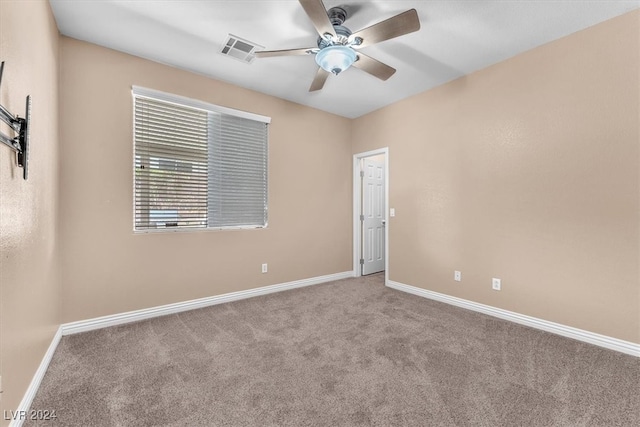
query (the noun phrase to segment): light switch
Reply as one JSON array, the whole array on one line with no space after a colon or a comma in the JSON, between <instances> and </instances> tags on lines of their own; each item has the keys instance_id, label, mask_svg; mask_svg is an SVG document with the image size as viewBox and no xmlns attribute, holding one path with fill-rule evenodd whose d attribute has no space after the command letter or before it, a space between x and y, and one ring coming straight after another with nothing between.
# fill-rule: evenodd
<instances>
[{"instance_id":1,"label":"light switch","mask_svg":"<svg viewBox=\"0 0 640 427\"><path fill-rule=\"evenodd\" d=\"M390 217L395 217L395 208L390 208Z\"/></svg>"}]
</instances>

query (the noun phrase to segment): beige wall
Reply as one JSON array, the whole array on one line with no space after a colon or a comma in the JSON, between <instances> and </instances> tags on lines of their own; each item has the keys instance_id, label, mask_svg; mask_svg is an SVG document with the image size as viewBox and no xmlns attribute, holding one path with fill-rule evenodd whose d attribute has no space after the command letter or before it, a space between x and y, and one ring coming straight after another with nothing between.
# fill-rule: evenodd
<instances>
[{"instance_id":1,"label":"beige wall","mask_svg":"<svg viewBox=\"0 0 640 427\"><path fill-rule=\"evenodd\" d=\"M80 41L61 37L61 152L60 167L61 191L60 208L61 220L63 295L63 322L67 322L351 270L351 169L350 120ZM147 87L271 117L269 149L269 228L260 230L185 232L134 235L132 231L132 85ZM261 263L269 263L269 273L261 274Z\"/></svg>"},{"instance_id":2,"label":"beige wall","mask_svg":"<svg viewBox=\"0 0 640 427\"><path fill-rule=\"evenodd\" d=\"M24 117L25 98L29 93L32 97L30 165L28 182L22 179L22 169L15 167L15 155L4 145L0 146L0 368L4 391L1 395L0 413L17 408L60 322L60 287L57 215L58 197L58 34L48 2L0 1L0 60L6 61L0 94L0 103L14 113ZM9 129L2 123L2 132L9 134ZM2 415L0 425L9 424Z\"/></svg>"},{"instance_id":3,"label":"beige wall","mask_svg":"<svg viewBox=\"0 0 640 427\"><path fill-rule=\"evenodd\" d=\"M390 279L411 285L626 340L640 344L639 211L639 13L635 11L551 43L353 121L353 154L389 145L390 149L390 207L396 208L396 217L390 220ZM491 291L491 277L502 278L502 292ZM462 270L462 282L453 282L453 270Z\"/></svg>"}]
</instances>

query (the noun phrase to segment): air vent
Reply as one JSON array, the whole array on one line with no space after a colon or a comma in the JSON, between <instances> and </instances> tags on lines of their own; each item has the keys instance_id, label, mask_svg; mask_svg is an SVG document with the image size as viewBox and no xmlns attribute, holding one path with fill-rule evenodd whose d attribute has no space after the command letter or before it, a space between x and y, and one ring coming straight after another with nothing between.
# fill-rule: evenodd
<instances>
[{"instance_id":1,"label":"air vent","mask_svg":"<svg viewBox=\"0 0 640 427\"><path fill-rule=\"evenodd\" d=\"M231 34L229 34L220 52L224 55L231 57L246 63L251 63L255 58L254 52L264 49L264 47Z\"/></svg>"}]
</instances>

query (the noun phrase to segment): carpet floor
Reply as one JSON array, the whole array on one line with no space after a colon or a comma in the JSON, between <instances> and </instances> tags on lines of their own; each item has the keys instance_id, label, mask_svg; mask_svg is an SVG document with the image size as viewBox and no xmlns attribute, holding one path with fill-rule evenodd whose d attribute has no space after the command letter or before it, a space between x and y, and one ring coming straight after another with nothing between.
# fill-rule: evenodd
<instances>
[{"instance_id":1,"label":"carpet floor","mask_svg":"<svg viewBox=\"0 0 640 427\"><path fill-rule=\"evenodd\" d=\"M233 302L115 327L63 337L33 403L32 410L56 410L56 421L28 421L24 425L91 426L533 426L640 426L640 359L387 288L380 275L349 279Z\"/></svg>"}]
</instances>

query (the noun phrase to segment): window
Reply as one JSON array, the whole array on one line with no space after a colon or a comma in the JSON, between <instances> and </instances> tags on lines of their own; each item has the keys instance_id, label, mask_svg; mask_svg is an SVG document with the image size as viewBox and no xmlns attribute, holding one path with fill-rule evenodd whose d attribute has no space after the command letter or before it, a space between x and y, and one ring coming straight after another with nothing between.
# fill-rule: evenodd
<instances>
[{"instance_id":1,"label":"window","mask_svg":"<svg viewBox=\"0 0 640 427\"><path fill-rule=\"evenodd\" d=\"M267 226L267 185L268 129L269 118L134 86L134 231L200 228L254 228Z\"/></svg>"}]
</instances>

